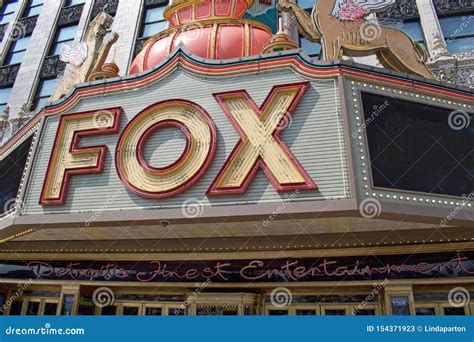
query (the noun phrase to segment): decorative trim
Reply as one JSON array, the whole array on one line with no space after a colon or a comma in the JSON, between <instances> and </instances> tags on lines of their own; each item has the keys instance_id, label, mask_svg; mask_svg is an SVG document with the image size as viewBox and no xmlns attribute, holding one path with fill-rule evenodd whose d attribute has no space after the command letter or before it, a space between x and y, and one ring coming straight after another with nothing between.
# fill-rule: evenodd
<instances>
[{"instance_id":1,"label":"decorative trim","mask_svg":"<svg viewBox=\"0 0 474 342\"><path fill-rule=\"evenodd\" d=\"M21 64L13 64L11 65L1 66L0 69L0 87L6 87L13 86L14 83L16 78Z\"/></svg>"},{"instance_id":2,"label":"decorative trim","mask_svg":"<svg viewBox=\"0 0 474 342\"><path fill-rule=\"evenodd\" d=\"M65 26L79 22L84 8L84 4L78 4L80 5L66 7L61 9L57 23L57 27Z\"/></svg>"},{"instance_id":3,"label":"decorative trim","mask_svg":"<svg viewBox=\"0 0 474 342\"><path fill-rule=\"evenodd\" d=\"M45 57L41 70L41 76L40 76L42 79L55 78L62 74L63 73L65 69L67 64L65 62L61 61L58 55L55 56Z\"/></svg>"},{"instance_id":4,"label":"decorative trim","mask_svg":"<svg viewBox=\"0 0 474 342\"><path fill-rule=\"evenodd\" d=\"M15 31L22 36L17 38L31 36L36 26L38 18L38 15L35 16L27 17L20 18L16 24L16 26L20 28L17 30L12 30Z\"/></svg>"},{"instance_id":5,"label":"decorative trim","mask_svg":"<svg viewBox=\"0 0 474 342\"><path fill-rule=\"evenodd\" d=\"M377 13L377 17L388 21L392 20L407 20L417 18L419 17L419 12L417 7L416 0L398 0L396 3L385 10ZM474 11L474 6L472 1L468 1L462 0L458 1L446 0L432 0L437 13L442 15L457 13L465 15L467 11Z\"/></svg>"},{"instance_id":6,"label":"decorative trim","mask_svg":"<svg viewBox=\"0 0 474 342\"><path fill-rule=\"evenodd\" d=\"M443 14L444 14L459 12L459 14L467 15L466 11L473 10L474 10L474 3L471 1L467 0L460 0L456 1L448 0L433 0L434 5L438 13Z\"/></svg>"},{"instance_id":7,"label":"decorative trim","mask_svg":"<svg viewBox=\"0 0 474 342\"><path fill-rule=\"evenodd\" d=\"M403 20L415 18L419 17L418 9L416 4L416 0L399 0L393 5L389 7L385 10L377 13L377 17L388 21L392 20Z\"/></svg>"},{"instance_id":8,"label":"decorative trim","mask_svg":"<svg viewBox=\"0 0 474 342\"><path fill-rule=\"evenodd\" d=\"M93 7L92 12L91 18L95 18L100 12L104 12L108 14L113 17L115 16L118 8L119 0L96 0Z\"/></svg>"}]
</instances>

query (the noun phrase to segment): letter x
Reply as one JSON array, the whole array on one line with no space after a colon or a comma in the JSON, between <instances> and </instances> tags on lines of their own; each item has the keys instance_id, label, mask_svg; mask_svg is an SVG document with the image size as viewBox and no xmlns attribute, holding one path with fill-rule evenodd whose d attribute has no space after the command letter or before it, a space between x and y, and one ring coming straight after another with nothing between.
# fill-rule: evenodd
<instances>
[{"instance_id":1,"label":"letter x","mask_svg":"<svg viewBox=\"0 0 474 342\"><path fill-rule=\"evenodd\" d=\"M240 194L245 192L260 168L271 182L277 191L308 190L314 190L318 188L303 168L287 146L279 136L282 130L291 125L291 115L308 87L308 82L295 84L274 86L271 91L259 109L255 103L245 90L235 91L213 94L217 101L241 137L208 191L208 195Z\"/></svg>"}]
</instances>

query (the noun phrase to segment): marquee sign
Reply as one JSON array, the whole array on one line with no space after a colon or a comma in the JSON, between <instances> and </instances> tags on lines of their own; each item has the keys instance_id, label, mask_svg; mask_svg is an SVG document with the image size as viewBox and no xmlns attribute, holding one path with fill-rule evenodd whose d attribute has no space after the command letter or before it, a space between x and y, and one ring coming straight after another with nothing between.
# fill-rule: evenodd
<instances>
[{"instance_id":1,"label":"marquee sign","mask_svg":"<svg viewBox=\"0 0 474 342\"><path fill-rule=\"evenodd\" d=\"M3 270L9 270L0 273L1 278L56 280L108 281L137 282L203 282L222 283L283 282L361 280L404 279L411 279L432 277L441 278L474 276L474 253L465 253L418 254L412 255L349 257L310 259L306 258L298 259L255 260L167 261L154 260L146 261L58 261L6 261Z\"/></svg>"},{"instance_id":2,"label":"marquee sign","mask_svg":"<svg viewBox=\"0 0 474 342\"><path fill-rule=\"evenodd\" d=\"M214 122L205 109L192 101L179 99L161 101L146 108L131 120L120 135L115 153L115 163L117 172L124 185L131 191L140 196L155 199L165 198L181 193L199 180L208 169L216 151L217 135ZM213 94L219 104L239 134L240 139L209 189L208 195L237 194L245 192L259 169L263 170L277 191L308 190L316 190L316 185L296 159L279 135L284 128L284 122L291 119L292 113L304 94L308 86L308 82L274 86L259 109L255 103L245 90ZM79 147L81 137L118 133L123 108L113 108L61 116L40 200L41 205L65 204L70 177L75 174L95 174L102 173L107 145L97 146ZM164 167L153 167L144 158L145 145L151 135L166 127L175 127L183 132L186 140L186 147L177 160Z\"/></svg>"},{"instance_id":3,"label":"marquee sign","mask_svg":"<svg viewBox=\"0 0 474 342\"><path fill-rule=\"evenodd\" d=\"M159 212L166 208L166 219L188 219L183 209L189 201L197 204L203 217L228 216L228 205L243 215L268 216L281 206L280 212L297 212L308 217L322 211L340 216L342 212L360 212L361 202L376 200L383 213L444 218L458 206L453 222L466 219L472 211L472 180L468 180L469 160L463 157L470 145L472 130L452 129L449 124L450 113L465 115L471 122L473 97L468 90L450 89L382 75L364 70L341 65L314 65L293 51L238 61L198 61L179 49L163 64L145 73L81 85L66 98L46 108L42 114L44 118L21 193L23 200L22 216L16 221L28 225L52 219L59 225L62 219L83 222L96 210L114 212L114 219L125 221L142 210L147 210L148 220L163 219ZM78 213L74 216L46 215ZM96 224L108 217L97 217Z\"/></svg>"},{"instance_id":4,"label":"marquee sign","mask_svg":"<svg viewBox=\"0 0 474 342\"><path fill-rule=\"evenodd\" d=\"M140 196L157 199L172 196L182 192L198 181L208 169L216 151L217 135L214 123L208 113L196 103L186 100L177 99L161 101L146 108L129 122L120 136L115 153L115 163L118 175L128 189ZM316 186L279 135L284 128L283 122L291 119L292 113L306 90L308 83L275 86L259 109L246 91L238 91L213 94L239 134L240 139L208 191L210 195L245 192L258 170L262 169L278 191L307 190L315 190ZM114 108L62 116L59 126L45 179L40 201L42 205L55 204L62 204L66 201L69 177L75 174L94 174L102 172L107 146L78 147L81 137L117 133L121 118L122 108ZM152 134L165 127L175 127L182 131L186 139L186 146L180 157L168 166L159 168L151 166L144 158L145 143Z\"/></svg>"}]
</instances>

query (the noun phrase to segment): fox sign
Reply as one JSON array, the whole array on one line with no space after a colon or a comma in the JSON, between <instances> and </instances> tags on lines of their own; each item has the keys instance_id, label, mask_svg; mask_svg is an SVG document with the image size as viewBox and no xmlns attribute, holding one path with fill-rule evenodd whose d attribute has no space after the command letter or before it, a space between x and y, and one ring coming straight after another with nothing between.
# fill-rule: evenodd
<instances>
[{"instance_id":1,"label":"fox sign","mask_svg":"<svg viewBox=\"0 0 474 342\"><path fill-rule=\"evenodd\" d=\"M144 109L132 119L118 137L118 143L115 152L115 165L117 173L126 188L140 196L153 199L159 199L177 195L192 186L201 179L213 161L218 144L216 126L205 108L188 99L168 99L153 104ZM263 171L277 191L300 190L316 190L317 186L279 135L308 88L308 82L274 86L260 107L245 90L230 91L212 94L237 132L240 138L208 190L208 195L240 194L246 191L259 169ZM96 174L103 171L108 145L80 146L82 137L118 134L124 109L116 107L61 116L40 200L41 205L63 204L66 200L70 178L76 175ZM153 167L144 156L144 147L152 135L167 127L177 128L185 135L186 145L180 156L173 162L163 167Z\"/></svg>"},{"instance_id":2,"label":"fox sign","mask_svg":"<svg viewBox=\"0 0 474 342\"><path fill-rule=\"evenodd\" d=\"M106 205L108 210L161 209L179 210L185 200L196 199L205 207L244 204L270 205L283 201L295 191L299 194L293 201L319 201L350 198L350 181L343 120L341 116L340 91L335 70L326 71L328 76L311 75L306 76L292 68L270 60L266 72L263 64L249 63L237 67L219 63L199 65L175 56L165 64L145 73L80 85L64 99L52 104L42 112L43 119L33 149L33 155L22 191L25 195L24 212L28 215L51 213L87 212Z\"/></svg>"}]
</instances>

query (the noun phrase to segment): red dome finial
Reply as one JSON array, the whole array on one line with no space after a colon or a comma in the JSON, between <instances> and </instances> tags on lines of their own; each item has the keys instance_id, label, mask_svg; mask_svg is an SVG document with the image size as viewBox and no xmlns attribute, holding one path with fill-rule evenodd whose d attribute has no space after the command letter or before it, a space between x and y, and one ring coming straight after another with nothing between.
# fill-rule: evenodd
<instances>
[{"instance_id":1,"label":"red dome finial","mask_svg":"<svg viewBox=\"0 0 474 342\"><path fill-rule=\"evenodd\" d=\"M267 43L272 37L271 29L266 25L256 21L242 19L245 11L253 5L254 0L175 0L164 10L164 16L171 24L170 28L157 34L146 42L143 49L131 65L130 74L146 70L162 62L181 42L191 53L207 59L225 59L242 57L260 54Z\"/></svg>"}]
</instances>

